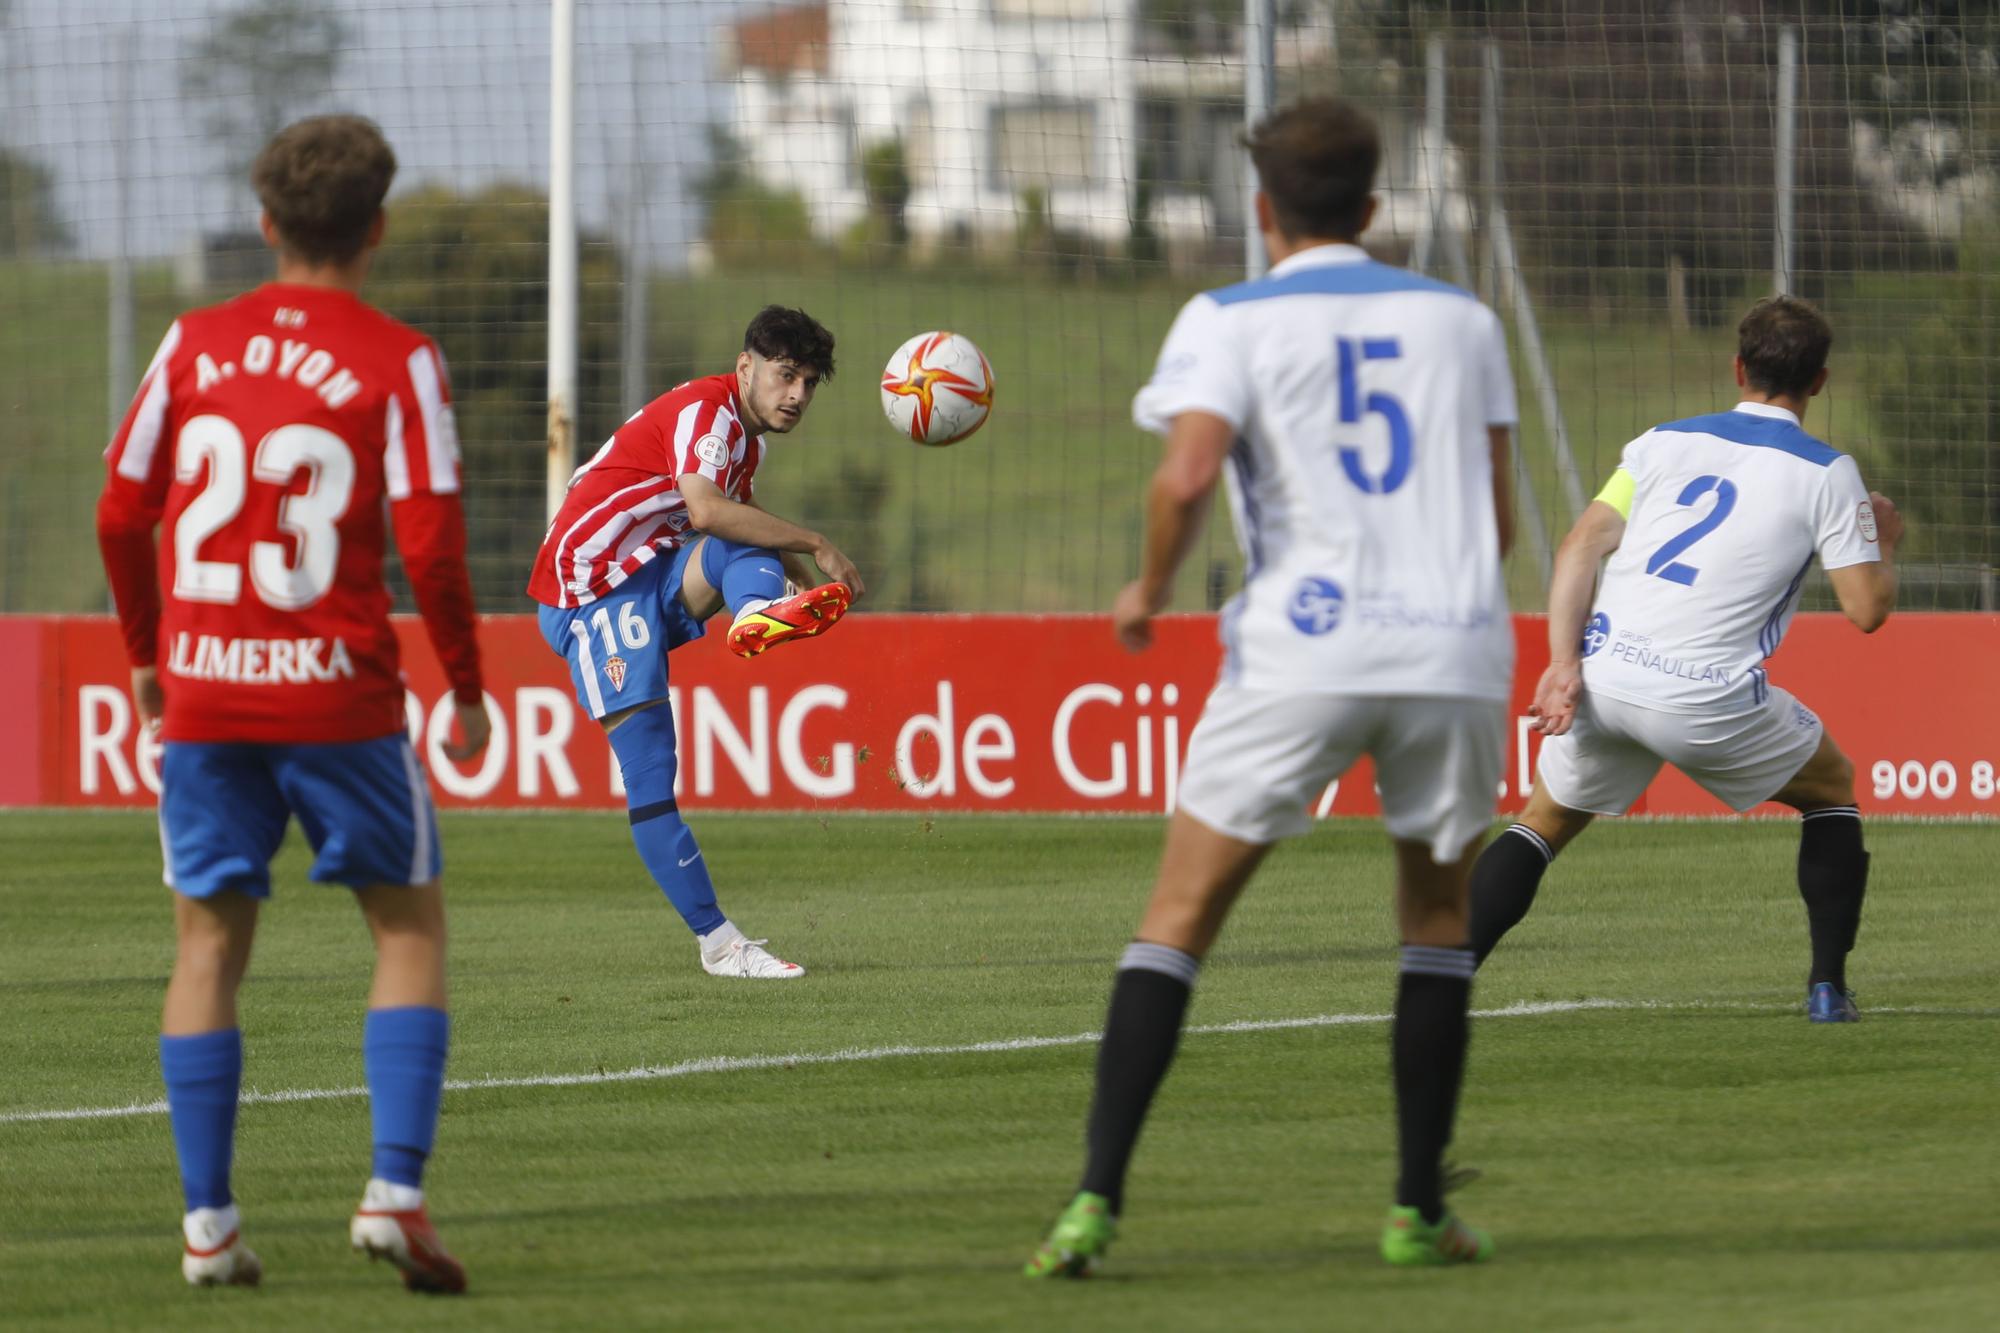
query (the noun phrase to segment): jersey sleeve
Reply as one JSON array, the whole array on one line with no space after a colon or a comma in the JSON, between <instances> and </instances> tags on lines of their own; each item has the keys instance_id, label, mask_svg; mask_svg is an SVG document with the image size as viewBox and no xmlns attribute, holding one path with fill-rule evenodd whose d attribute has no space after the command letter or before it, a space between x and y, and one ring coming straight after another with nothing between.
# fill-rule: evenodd
<instances>
[{"instance_id":1,"label":"jersey sleeve","mask_svg":"<svg viewBox=\"0 0 2000 1333\"><path fill-rule=\"evenodd\" d=\"M729 493L738 450L743 443L743 432L733 412L723 403L703 399L687 404L675 419L670 449L674 475L699 474Z\"/></svg>"},{"instance_id":2,"label":"jersey sleeve","mask_svg":"<svg viewBox=\"0 0 2000 1333\"><path fill-rule=\"evenodd\" d=\"M1505 332L1497 315L1489 308L1482 305L1479 356L1479 372L1485 423L1490 426L1515 426L1519 417L1515 385L1508 356Z\"/></svg>"},{"instance_id":3,"label":"jersey sleeve","mask_svg":"<svg viewBox=\"0 0 2000 1333\"><path fill-rule=\"evenodd\" d=\"M1853 459L1842 454L1826 471L1815 512L1815 546L1823 568L1829 570L1881 560L1876 521L1865 484Z\"/></svg>"},{"instance_id":4,"label":"jersey sleeve","mask_svg":"<svg viewBox=\"0 0 2000 1333\"><path fill-rule=\"evenodd\" d=\"M386 492L392 503L419 495L452 495L460 490L460 453L447 371L441 352L428 338L407 357L393 378L386 412L384 468Z\"/></svg>"},{"instance_id":5,"label":"jersey sleeve","mask_svg":"<svg viewBox=\"0 0 2000 1333\"><path fill-rule=\"evenodd\" d=\"M1240 431L1250 414L1251 388L1245 366L1228 337L1223 308L1204 294L1186 304L1167 335L1151 380L1134 396L1133 419L1141 429L1165 435L1177 415L1191 411L1209 412Z\"/></svg>"},{"instance_id":6,"label":"jersey sleeve","mask_svg":"<svg viewBox=\"0 0 2000 1333\"><path fill-rule=\"evenodd\" d=\"M1636 483L1632 473L1620 465L1613 473L1605 485L1594 498L1595 502L1606 504L1629 522L1636 487Z\"/></svg>"},{"instance_id":7,"label":"jersey sleeve","mask_svg":"<svg viewBox=\"0 0 2000 1333\"><path fill-rule=\"evenodd\" d=\"M170 403L171 362L183 335L178 320L169 328L105 454L108 476L95 513L100 552L130 663L136 667L152 666L156 660L158 625L161 608L154 535L173 474L172 449L166 438Z\"/></svg>"}]
</instances>

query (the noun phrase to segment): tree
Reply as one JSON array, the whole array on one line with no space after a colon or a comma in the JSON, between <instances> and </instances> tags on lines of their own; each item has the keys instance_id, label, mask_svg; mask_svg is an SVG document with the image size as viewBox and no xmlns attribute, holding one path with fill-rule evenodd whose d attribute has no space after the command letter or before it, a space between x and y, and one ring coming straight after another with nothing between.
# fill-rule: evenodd
<instances>
[{"instance_id":1,"label":"tree","mask_svg":"<svg viewBox=\"0 0 2000 1333\"><path fill-rule=\"evenodd\" d=\"M0 256L27 257L65 248L71 239L68 231L56 208L53 174L47 167L20 152L0 146Z\"/></svg>"},{"instance_id":2,"label":"tree","mask_svg":"<svg viewBox=\"0 0 2000 1333\"><path fill-rule=\"evenodd\" d=\"M467 516L476 593L490 609L517 604L545 525L543 451L546 438L548 207L546 196L525 186L500 184L469 195L434 186L391 201L387 233L364 293L370 301L439 340L449 367L467 480ZM615 249L600 236L580 237L578 440L595 442L620 421L618 348L620 264Z\"/></svg>"},{"instance_id":3,"label":"tree","mask_svg":"<svg viewBox=\"0 0 2000 1333\"><path fill-rule=\"evenodd\" d=\"M190 50L182 75L182 94L207 105L203 128L222 147L224 173L233 181L244 180L257 153L274 134L330 93L352 31L336 13L310 0L249 0L241 7L225 15Z\"/></svg>"},{"instance_id":4,"label":"tree","mask_svg":"<svg viewBox=\"0 0 2000 1333\"><path fill-rule=\"evenodd\" d=\"M1628 0L1423 0L1415 5L1367 0L1365 30L1412 82L1421 77L1423 39L1434 33L1450 37L1449 134L1470 153L1479 142L1482 43L1492 40L1501 60L1501 181L1516 235L1541 284L1554 295L1617 302L1662 289L1670 262L1678 259L1691 276L1691 310L1702 323L1721 322L1770 281L1778 18L1746 0L1684 0L1671 6ZM1857 179L1849 89L1860 71L1815 55L1843 29L1824 13L1804 16L1795 162L1799 230L1793 270L1806 295L1819 295L1849 272L1904 264L1920 253L1924 240ZM1859 0L1824 0L1824 8Z\"/></svg>"},{"instance_id":5,"label":"tree","mask_svg":"<svg viewBox=\"0 0 2000 1333\"><path fill-rule=\"evenodd\" d=\"M757 269L778 258L794 270L828 263L829 252L816 242L806 204L799 192L771 186L759 179L748 165L748 155L736 137L719 124L708 125L710 167L695 183L696 194L704 204L705 216L703 236L717 265L726 269Z\"/></svg>"}]
</instances>

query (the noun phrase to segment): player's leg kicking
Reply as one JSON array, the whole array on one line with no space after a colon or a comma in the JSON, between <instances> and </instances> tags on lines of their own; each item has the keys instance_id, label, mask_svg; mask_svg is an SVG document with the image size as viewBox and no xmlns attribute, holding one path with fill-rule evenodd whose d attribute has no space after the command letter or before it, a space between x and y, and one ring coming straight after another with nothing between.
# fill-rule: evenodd
<instances>
[{"instance_id":1,"label":"player's leg kicking","mask_svg":"<svg viewBox=\"0 0 2000 1333\"><path fill-rule=\"evenodd\" d=\"M185 1198L183 1274L194 1285L256 1285L263 1267L241 1239L240 1218L230 1187L234 1124L243 1058L235 1001L250 955L260 900L269 894L268 864L295 813L316 856L312 878L352 886L376 942L377 963L362 1043L375 1140L371 1175L349 1233L354 1247L395 1262L412 1291L464 1291L465 1271L444 1249L427 1217L421 1177L434 1143L448 1041L444 973L445 927L435 820L426 785L406 739L399 735L366 742L292 746L168 743L163 761L161 816L169 885L176 889L177 956L162 1013L161 1061Z\"/></svg>"},{"instance_id":2,"label":"player's leg kicking","mask_svg":"<svg viewBox=\"0 0 2000 1333\"><path fill-rule=\"evenodd\" d=\"M670 560L649 565L610 595L577 609L542 608L544 639L569 662L579 701L603 725L623 776L632 836L643 864L697 939L703 969L715 976L788 980L805 975L803 967L776 957L732 923L717 904L714 886L695 836L680 814L675 793L677 747L667 688L669 652L705 634L705 621L726 605L736 612L729 645L742 656L753 656L788 639L813 637L833 625L847 609L847 589L835 583L788 596L781 558L769 551L706 536L679 549Z\"/></svg>"},{"instance_id":3,"label":"player's leg kicking","mask_svg":"<svg viewBox=\"0 0 2000 1333\"><path fill-rule=\"evenodd\" d=\"M1487 848L1472 873L1472 942L1480 962L1527 913L1551 862L1599 813L1617 815L1629 808L1657 773L1663 757L1739 813L1767 800L1788 804L1802 813L1797 884L1807 912L1811 951L1807 1011L1813 1022L1853 1022L1860 1016L1846 981L1844 960L1855 944L1869 867L1855 794L1853 767L1807 708L1774 686L1757 713L1711 720L1586 699L1572 732L1546 741L1535 787L1519 819Z\"/></svg>"}]
</instances>

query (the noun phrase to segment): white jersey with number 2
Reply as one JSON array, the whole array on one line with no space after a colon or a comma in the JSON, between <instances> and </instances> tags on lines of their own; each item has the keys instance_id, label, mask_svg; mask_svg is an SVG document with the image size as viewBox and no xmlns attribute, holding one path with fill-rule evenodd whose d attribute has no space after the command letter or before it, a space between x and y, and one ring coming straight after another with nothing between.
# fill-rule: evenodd
<instances>
[{"instance_id":1,"label":"white jersey with number 2","mask_svg":"<svg viewBox=\"0 0 2000 1333\"><path fill-rule=\"evenodd\" d=\"M1246 565L1244 589L1223 612L1224 679L1245 688L1381 696L1508 698L1514 645L1497 538L1488 426L1514 424L1517 411L1502 329L1494 313L1464 291L1373 260L1357 246L1314 246L1286 259L1263 278L1199 295L1185 306L1163 345L1155 375L1136 397L1133 414L1140 427L1165 434L1177 414L1198 410L1226 421L1239 433L1225 477Z\"/></svg>"},{"instance_id":2,"label":"white jersey with number 2","mask_svg":"<svg viewBox=\"0 0 2000 1333\"><path fill-rule=\"evenodd\" d=\"M1746 401L1731 411L1660 425L1625 446L1619 471L1599 499L1627 514L1627 529L1606 568L1585 634L1583 674L1587 690L1665 712L1738 713L1761 706L1769 691L1762 663L1779 647L1814 555L1829 570L1880 559L1875 518L1854 460L1807 434L1794 414L1780 407Z\"/></svg>"}]
</instances>

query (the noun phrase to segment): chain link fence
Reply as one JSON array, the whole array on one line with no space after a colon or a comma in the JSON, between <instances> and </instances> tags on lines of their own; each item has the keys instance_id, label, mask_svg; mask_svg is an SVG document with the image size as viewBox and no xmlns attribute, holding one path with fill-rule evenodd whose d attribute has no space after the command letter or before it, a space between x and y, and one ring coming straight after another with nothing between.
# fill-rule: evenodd
<instances>
[{"instance_id":1,"label":"chain link fence","mask_svg":"<svg viewBox=\"0 0 2000 1333\"><path fill-rule=\"evenodd\" d=\"M836 331L840 370L799 432L773 444L759 499L828 533L864 567L877 609L1024 611L1100 610L1136 564L1142 490L1156 447L1129 424L1129 403L1181 301L1243 274L1247 185L1236 141L1251 81L1268 74L1279 97L1335 90L1377 113L1386 147L1374 251L1479 290L1508 321L1521 385L1524 536L1510 575L1518 607L1539 607L1548 552L1631 436L1655 422L1729 406L1734 319L1750 301L1781 286L1821 302L1837 326L1833 380L1807 420L1907 509L1906 607L1993 610L2000 354L2000 22L1989 7L1922 3L1568 0L1489 3L1275 0L1268 45L1246 40L1243 0L840 0L781 6L720 0L585 0L578 9L576 194L582 227L578 423L585 451L652 394L729 365L748 317L769 300L803 306ZM90 524L104 439L172 315L268 277L243 164L268 132L304 113L358 111L383 124L403 163L369 297L441 340L458 395L476 586L485 610L515 610L544 524L550 6L525 0L194 0L168 8L135 0L0 0L0 611L95 611L107 605ZM929 328L955 328L988 352L999 389L992 423L962 446L924 451L890 433L877 404L875 373L898 343ZM1179 592L1180 607L1212 606L1233 589L1237 557L1219 521Z\"/></svg>"}]
</instances>

